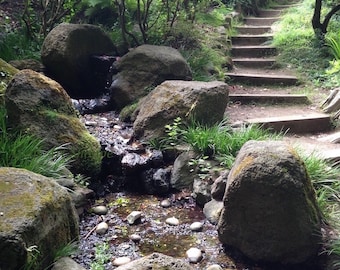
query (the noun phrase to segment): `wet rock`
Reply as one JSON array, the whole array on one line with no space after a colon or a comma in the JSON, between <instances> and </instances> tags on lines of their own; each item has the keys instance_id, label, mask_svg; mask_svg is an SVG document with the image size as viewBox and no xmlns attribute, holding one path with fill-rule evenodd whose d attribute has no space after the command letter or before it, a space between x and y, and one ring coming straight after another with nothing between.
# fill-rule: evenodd
<instances>
[{"instance_id":1,"label":"wet rock","mask_svg":"<svg viewBox=\"0 0 340 270\"><path fill-rule=\"evenodd\" d=\"M227 180L229 174L229 170L225 171L214 181L214 182L211 187L211 194L212 198L218 201L222 201L225 191Z\"/></svg>"},{"instance_id":2,"label":"wet rock","mask_svg":"<svg viewBox=\"0 0 340 270\"><path fill-rule=\"evenodd\" d=\"M203 223L201 222L193 222L190 226L190 230L195 231L201 231L203 228Z\"/></svg>"},{"instance_id":3,"label":"wet rock","mask_svg":"<svg viewBox=\"0 0 340 270\"><path fill-rule=\"evenodd\" d=\"M179 221L178 219L174 217L169 217L171 218L167 218L165 222L169 225L175 226L179 225Z\"/></svg>"},{"instance_id":4,"label":"wet rock","mask_svg":"<svg viewBox=\"0 0 340 270\"><path fill-rule=\"evenodd\" d=\"M109 227L107 223L106 222L103 222L99 223L96 227L96 233L101 235L106 233L107 232Z\"/></svg>"},{"instance_id":5,"label":"wet rock","mask_svg":"<svg viewBox=\"0 0 340 270\"><path fill-rule=\"evenodd\" d=\"M128 218L126 218L129 224L132 225L136 223L141 217L142 212L140 211L133 211L126 217Z\"/></svg>"},{"instance_id":6,"label":"wet rock","mask_svg":"<svg viewBox=\"0 0 340 270\"><path fill-rule=\"evenodd\" d=\"M186 251L186 255L189 260L189 262L193 263L197 263L202 260L203 256L202 255L202 251L200 249L196 248L190 248L190 249Z\"/></svg>"},{"instance_id":7,"label":"wet rock","mask_svg":"<svg viewBox=\"0 0 340 270\"><path fill-rule=\"evenodd\" d=\"M116 258L113 262L113 265L116 266L121 266L131 262L131 259L128 257L118 257L120 258Z\"/></svg>"},{"instance_id":8,"label":"wet rock","mask_svg":"<svg viewBox=\"0 0 340 270\"><path fill-rule=\"evenodd\" d=\"M199 206L203 206L208 202L211 200L211 187L212 181L209 177L203 178L196 178L194 179L192 196L196 201L196 202Z\"/></svg>"},{"instance_id":9,"label":"wet rock","mask_svg":"<svg viewBox=\"0 0 340 270\"><path fill-rule=\"evenodd\" d=\"M147 170L142 173L142 178L145 192L148 194L163 195L167 194L169 192L170 186L170 179L171 169L169 168L164 168L154 169L152 168Z\"/></svg>"},{"instance_id":10,"label":"wet rock","mask_svg":"<svg viewBox=\"0 0 340 270\"><path fill-rule=\"evenodd\" d=\"M138 234L132 234L132 236L131 234L129 238L134 242L138 242L141 241L141 236Z\"/></svg>"},{"instance_id":11,"label":"wet rock","mask_svg":"<svg viewBox=\"0 0 340 270\"><path fill-rule=\"evenodd\" d=\"M196 155L193 151L188 151L181 153L176 159L173 166L170 182L172 188L179 190L181 190L185 188L192 188L192 185L194 180L194 176L195 176L191 171L191 169L189 165L189 161L197 156Z\"/></svg>"},{"instance_id":12,"label":"wet rock","mask_svg":"<svg viewBox=\"0 0 340 270\"><path fill-rule=\"evenodd\" d=\"M59 259L54 263L53 264L52 270L87 270L81 266L81 265L75 262L75 261L68 257L63 257Z\"/></svg>"},{"instance_id":13,"label":"wet rock","mask_svg":"<svg viewBox=\"0 0 340 270\"><path fill-rule=\"evenodd\" d=\"M163 208L167 208L171 206L171 201L169 199L165 199L160 202L160 206L165 207Z\"/></svg>"},{"instance_id":14,"label":"wet rock","mask_svg":"<svg viewBox=\"0 0 340 270\"><path fill-rule=\"evenodd\" d=\"M166 269L187 270L193 270L193 268L187 263L181 259L177 259L160 253L152 253L152 254L141 258L119 267L115 269L118 270L134 270L157 269Z\"/></svg>"},{"instance_id":15,"label":"wet rock","mask_svg":"<svg viewBox=\"0 0 340 270\"><path fill-rule=\"evenodd\" d=\"M94 213L98 215L106 215L108 211L107 207L105 206L99 205L101 206L96 206L91 209L93 213Z\"/></svg>"},{"instance_id":16,"label":"wet rock","mask_svg":"<svg viewBox=\"0 0 340 270\"><path fill-rule=\"evenodd\" d=\"M206 217L209 221L209 222L213 224L217 224L220 217L221 212L223 208L223 202L221 201L217 201L213 199L204 205L203 210L203 212Z\"/></svg>"}]
</instances>

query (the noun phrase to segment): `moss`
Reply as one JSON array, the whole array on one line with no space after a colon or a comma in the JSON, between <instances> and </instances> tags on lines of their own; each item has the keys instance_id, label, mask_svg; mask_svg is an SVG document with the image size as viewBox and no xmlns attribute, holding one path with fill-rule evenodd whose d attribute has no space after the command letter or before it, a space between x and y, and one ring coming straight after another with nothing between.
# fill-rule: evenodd
<instances>
[{"instance_id":1,"label":"moss","mask_svg":"<svg viewBox=\"0 0 340 270\"><path fill-rule=\"evenodd\" d=\"M254 158L252 156L249 156L245 157L235 169L234 168L233 174L232 176L234 177L240 173L243 169L253 162Z\"/></svg>"},{"instance_id":2,"label":"moss","mask_svg":"<svg viewBox=\"0 0 340 270\"><path fill-rule=\"evenodd\" d=\"M0 182L0 192L3 193L8 192L13 189L14 186L13 183L12 183L8 181L3 181L5 182Z\"/></svg>"},{"instance_id":3,"label":"moss","mask_svg":"<svg viewBox=\"0 0 340 270\"><path fill-rule=\"evenodd\" d=\"M6 90L9 83L13 77L19 70L15 68L0 58L0 104L1 106L4 102L4 96L5 90Z\"/></svg>"}]
</instances>

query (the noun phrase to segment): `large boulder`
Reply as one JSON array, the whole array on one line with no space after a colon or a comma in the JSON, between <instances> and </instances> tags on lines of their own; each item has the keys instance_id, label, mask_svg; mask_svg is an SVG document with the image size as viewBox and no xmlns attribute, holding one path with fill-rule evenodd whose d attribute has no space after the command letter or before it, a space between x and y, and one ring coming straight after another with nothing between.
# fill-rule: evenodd
<instances>
[{"instance_id":1,"label":"large boulder","mask_svg":"<svg viewBox=\"0 0 340 270\"><path fill-rule=\"evenodd\" d=\"M22 269L26 266L31 265L35 267L34 269L44 269L52 263L55 252L65 246L72 241L77 240L79 228L78 223L78 217L67 190L56 183L53 179L42 176L23 169L1 167L0 170L0 192L1 196L0 205L1 214L0 219L0 269L13 270ZM37 261L33 258L37 255Z\"/></svg>"},{"instance_id":2,"label":"large boulder","mask_svg":"<svg viewBox=\"0 0 340 270\"><path fill-rule=\"evenodd\" d=\"M229 174L224 200L224 205L218 225L219 240L224 244L234 247L253 260L273 263L294 264L303 263L317 256L322 240L320 214L316 201L314 190L303 163L294 150L288 144L278 141L249 141L242 148L239 153L232 169Z\"/></svg>"},{"instance_id":3,"label":"large boulder","mask_svg":"<svg viewBox=\"0 0 340 270\"><path fill-rule=\"evenodd\" d=\"M73 156L73 161L71 171L76 174L80 173L91 176L95 176L100 170L102 157L100 144L95 138L91 136L79 119L70 98L60 84L49 78L41 74L31 70L22 70L15 75L7 88L5 95L5 104L8 115L8 125L44 140L44 143L47 149L64 145L68 153Z\"/></svg>"},{"instance_id":4,"label":"large boulder","mask_svg":"<svg viewBox=\"0 0 340 270\"><path fill-rule=\"evenodd\" d=\"M118 270L143 270L147 269L160 270L170 269L183 270L193 270L193 267L192 267L186 262L184 260L173 258L169 256L159 253L153 253L149 255L133 261L125 265L120 266L115 269Z\"/></svg>"},{"instance_id":5,"label":"large boulder","mask_svg":"<svg viewBox=\"0 0 340 270\"><path fill-rule=\"evenodd\" d=\"M181 54L174 48L164 46L146 45L141 45L125 55L118 61L113 64L113 69L116 70L117 74L113 76L110 89L112 97L111 98L113 105L118 108L122 108L128 104L136 102L140 98L148 94L148 91L158 85L167 80L192 80L192 75L191 70L188 64Z\"/></svg>"},{"instance_id":6,"label":"large boulder","mask_svg":"<svg viewBox=\"0 0 340 270\"><path fill-rule=\"evenodd\" d=\"M148 140L152 138L160 137L165 135L165 125L172 124L175 118L180 117L184 121L192 117L197 121L204 125L213 125L223 120L224 115L228 100L229 93L227 84L217 81L209 82L187 81L181 81L175 80L173 81L166 81L157 87L141 101L138 108L139 112L134 123L134 136L141 139Z\"/></svg>"},{"instance_id":7,"label":"large boulder","mask_svg":"<svg viewBox=\"0 0 340 270\"><path fill-rule=\"evenodd\" d=\"M0 106L3 106L4 102L4 94L7 87L9 83L13 77L19 70L0 58Z\"/></svg>"},{"instance_id":8,"label":"large boulder","mask_svg":"<svg viewBox=\"0 0 340 270\"><path fill-rule=\"evenodd\" d=\"M72 98L90 98L99 96L100 93L103 92L106 85L107 73L111 62L103 73L98 74L91 57L97 55L111 55L115 53L115 47L109 36L103 30L97 26L88 24L76 24L62 23L55 27L46 37L43 43L41 51L41 59L46 68L46 73L61 84Z\"/></svg>"}]
</instances>

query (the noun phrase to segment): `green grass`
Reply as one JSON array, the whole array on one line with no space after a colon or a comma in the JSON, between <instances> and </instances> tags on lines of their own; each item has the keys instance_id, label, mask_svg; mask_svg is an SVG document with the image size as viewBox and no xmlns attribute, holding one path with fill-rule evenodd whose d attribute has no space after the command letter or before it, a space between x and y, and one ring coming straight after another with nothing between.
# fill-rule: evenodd
<instances>
[{"instance_id":1,"label":"green grass","mask_svg":"<svg viewBox=\"0 0 340 270\"><path fill-rule=\"evenodd\" d=\"M329 66L332 59L333 58L328 49L323 43L316 39L312 26L311 21L313 14L314 0L304 0L301 5L291 8L275 26L276 29L273 42L280 52L278 60L283 64L287 64L296 70L306 78L305 81L312 81L315 85L323 87L334 87L338 86L339 81L336 77L340 76L337 74L327 74L326 71ZM336 29L335 24L337 24L336 20L333 20L329 27L329 32L332 33L333 29Z\"/></svg>"},{"instance_id":2,"label":"green grass","mask_svg":"<svg viewBox=\"0 0 340 270\"><path fill-rule=\"evenodd\" d=\"M7 127L6 118L6 111L4 108L0 108L0 167L10 167L23 168L36 173L44 175L44 176L58 178L68 176L64 174L69 170L65 170L71 161L71 157L66 156L63 152L64 146L53 148L47 151L43 151L43 141L38 139L33 136L26 134L9 130Z\"/></svg>"},{"instance_id":3,"label":"green grass","mask_svg":"<svg viewBox=\"0 0 340 270\"><path fill-rule=\"evenodd\" d=\"M25 33L20 30L16 32L7 33L1 36L0 37L0 57L7 62L11 60L29 59L33 59L40 60L40 50L42 41L37 41L31 40L26 37Z\"/></svg>"}]
</instances>

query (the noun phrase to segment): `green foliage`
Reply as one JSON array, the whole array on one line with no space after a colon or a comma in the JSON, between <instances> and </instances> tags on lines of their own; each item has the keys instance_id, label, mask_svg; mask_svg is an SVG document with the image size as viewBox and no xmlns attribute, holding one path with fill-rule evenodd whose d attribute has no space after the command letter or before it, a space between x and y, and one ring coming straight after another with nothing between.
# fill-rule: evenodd
<instances>
[{"instance_id":1,"label":"green foliage","mask_svg":"<svg viewBox=\"0 0 340 270\"><path fill-rule=\"evenodd\" d=\"M105 270L105 264L110 260L111 256L109 250L109 244L107 243L99 243L95 248L95 257L93 262L91 263L90 268L92 270Z\"/></svg>"},{"instance_id":2,"label":"green foliage","mask_svg":"<svg viewBox=\"0 0 340 270\"><path fill-rule=\"evenodd\" d=\"M313 28L312 29L311 19L313 15L313 8L314 0L304 0L301 5L291 8L283 15L281 20L275 25L275 33L273 43L273 45L277 47L280 53L278 59L282 63L287 64L305 76L306 76L308 81L312 81L315 85L326 87L334 87L338 85L338 74L327 74L326 71L329 65L331 58L323 43L316 39ZM333 29L335 24L331 24L329 29ZM333 31L329 30L330 34Z\"/></svg>"},{"instance_id":3,"label":"green foliage","mask_svg":"<svg viewBox=\"0 0 340 270\"><path fill-rule=\"evenodd\" d=\"M0 54L2 59L6 61L21 59L36 59L36 60L40 59L40 48L43 40L33 40L28 38L25 34L20 31L17 32L14 32L2 35L4 36L0 37Z\"/></svg>"},{"instance_id":4,"label":"green foliage","mask_svg":"<svg viewBox=\"0 0 340 270\"><path fill-rule=\"evenodd\" d=\"M167 137L159 139L157 144L154 140L150 145L155 145L162 149L167 149L172 148L178 145L185 144L190 145L194 151L198 153L200 157L206 157L219 160L221 164L230 168L238 152L245 142L252 140L263 140L270 139L275 140L281 138L283 134L273 133L268 130L263 129L255 125L252 125L235 130L228 125L226 120L215 126L209 127L192 120L190 124L184 124L179 116L172 124L165 126Z\"/></svg>"},{"instance_id":5,"label":"green foliage","mask_svg":"<svg viewBox=\"0 0 340 270\"><path fill-rule=\"evenodd\" d=\"M71 163L71 157L66 156L64 153L65 146L56 147L46 151L43 150L43 141L29 135L8 130L6 120L6 112L4 108L0 108L0 166L5 167L10 167L23 168L39 174L46 175L44 176L57 178L64 177L66 172L66 167Z\"/></svg>"},{"instance_id":6,"label":"green foliage","mask_svg":"<svg viewBox=\"0 0 340 270\"><path fill-rule=\"evenodd\" d=\"M329 67L326 71L326 73L330 78L334 84L335 85L339 85L340 83L340 32L338 32L336 36L336 34L330 34L325 38L326 44L330 49L330 51L334 58L335 59L329 62Z\"/></svg>"}]
</instances>

